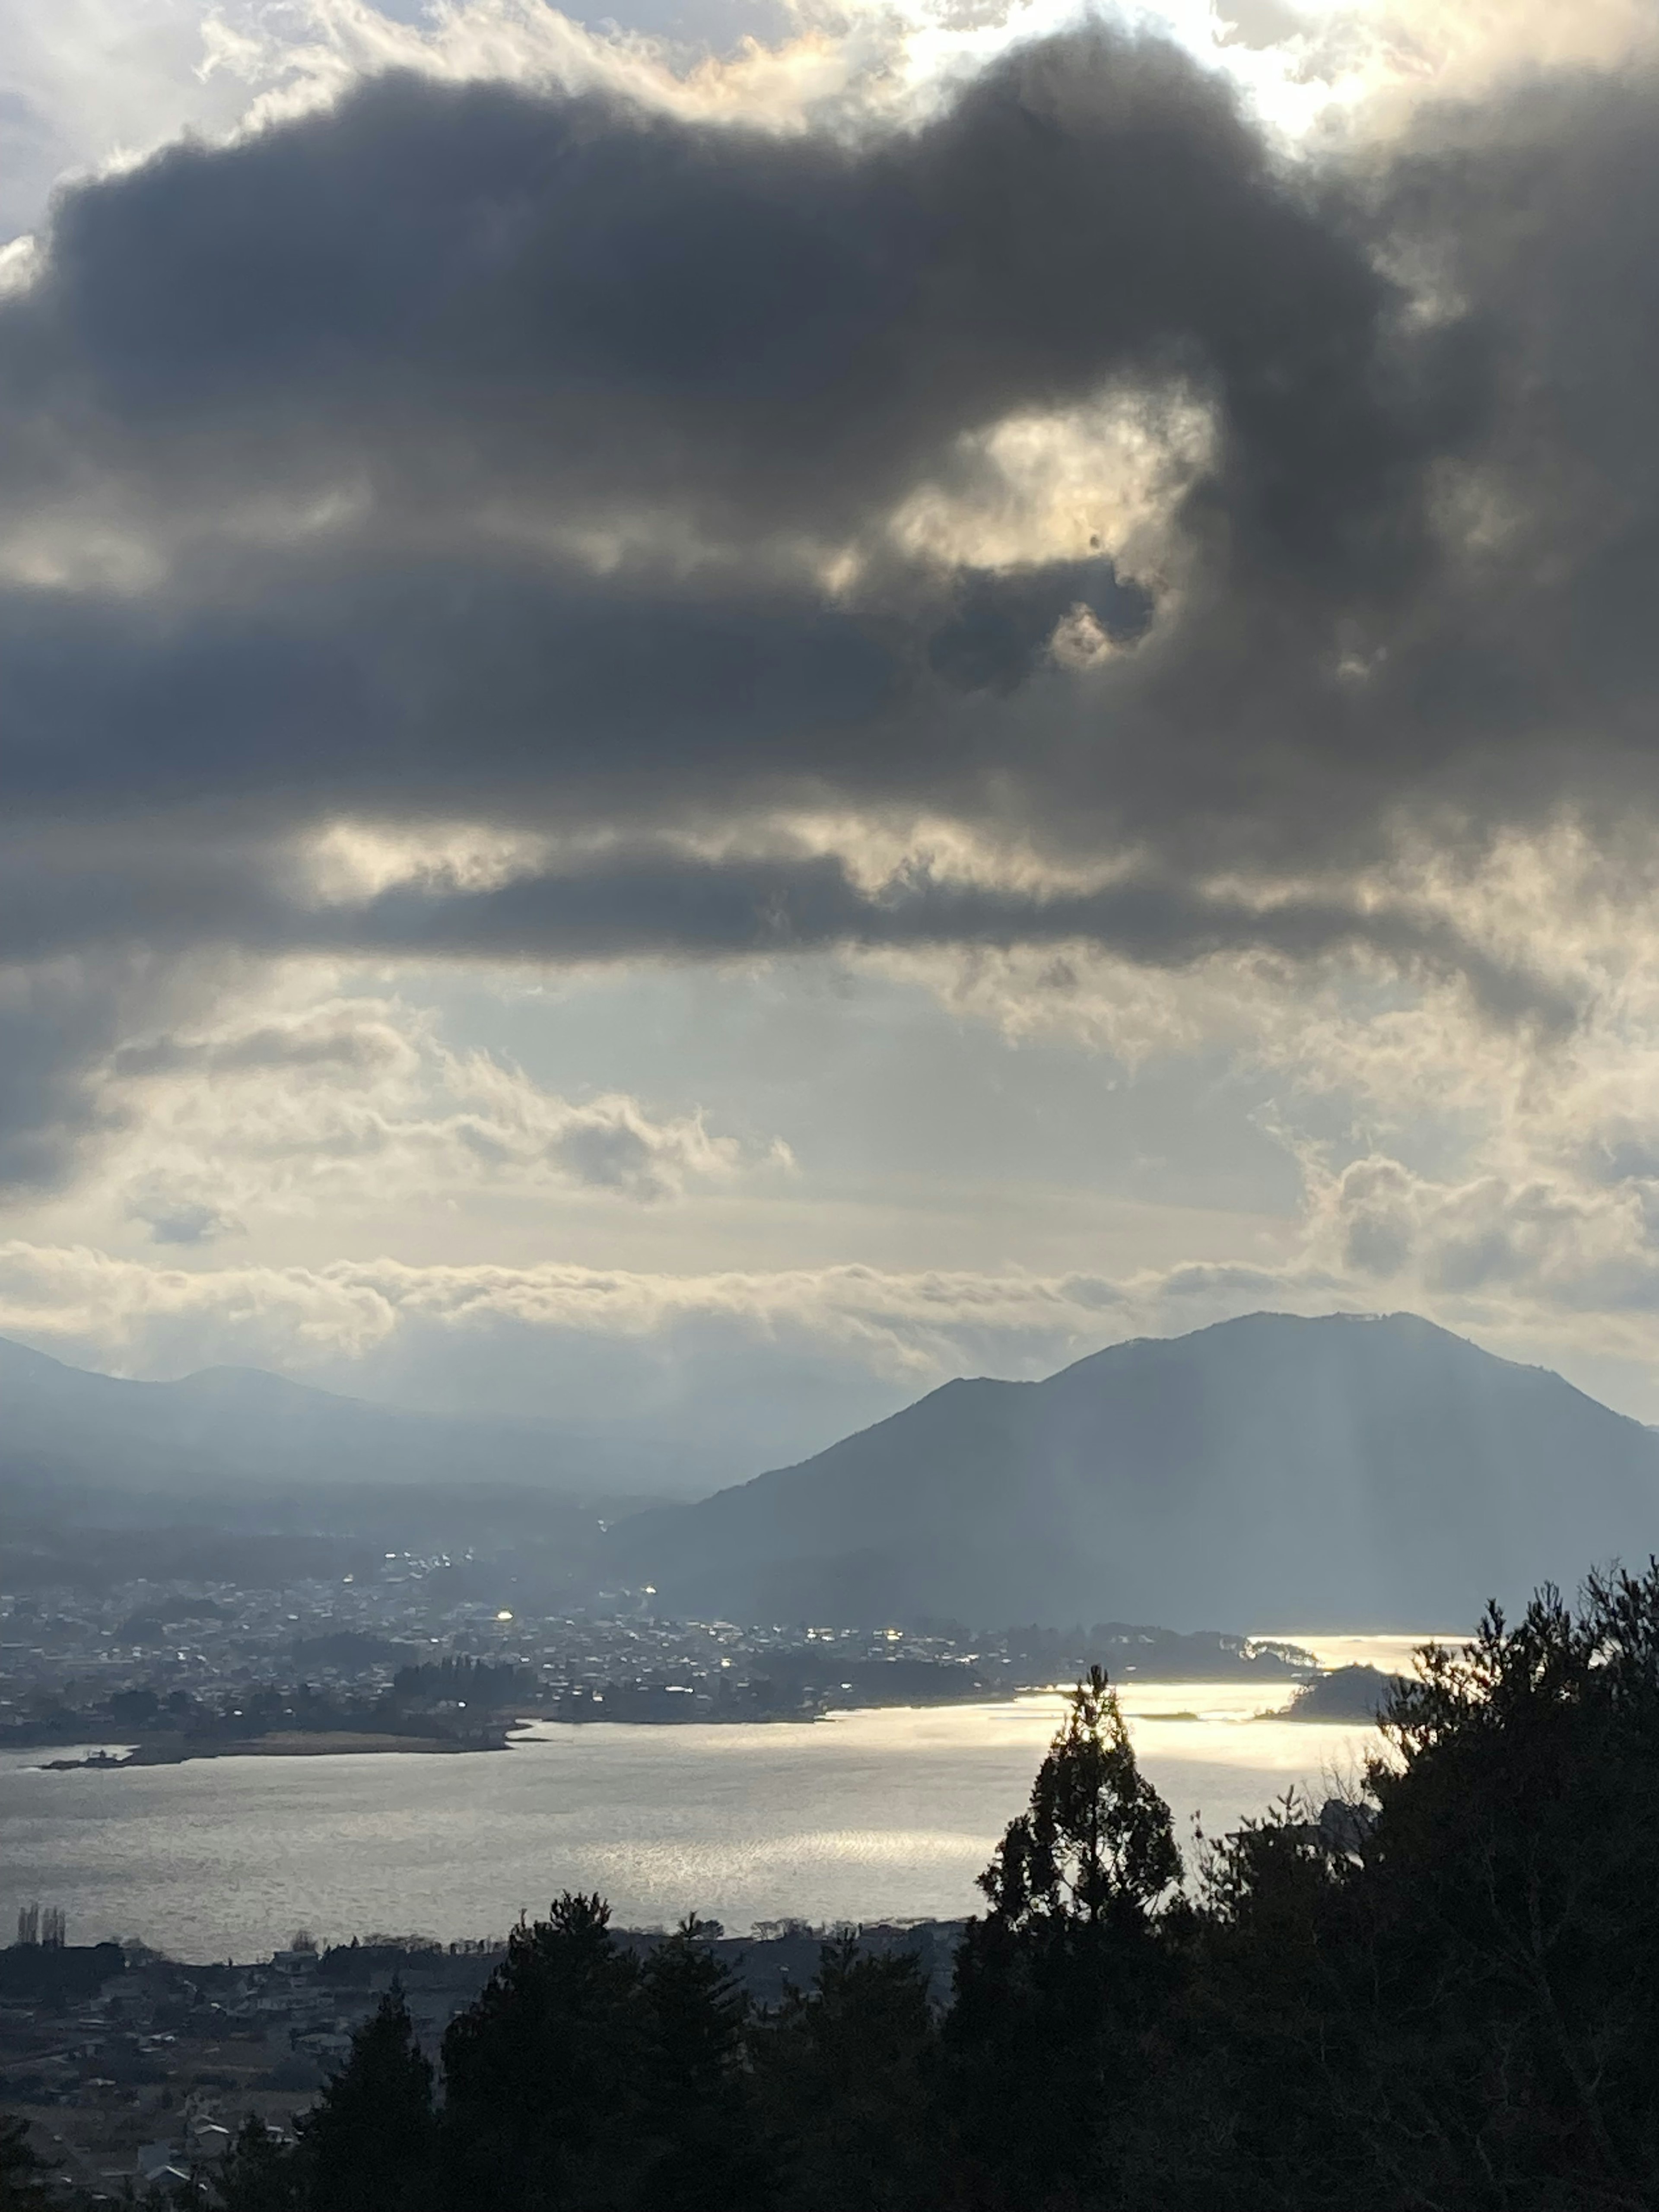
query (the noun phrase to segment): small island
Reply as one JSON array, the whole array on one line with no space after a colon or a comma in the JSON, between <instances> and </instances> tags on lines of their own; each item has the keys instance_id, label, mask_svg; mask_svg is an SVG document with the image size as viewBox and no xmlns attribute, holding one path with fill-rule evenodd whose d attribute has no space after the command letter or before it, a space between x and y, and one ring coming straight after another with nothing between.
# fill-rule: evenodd
<instances>
[{"instance_id":1,"label":"small island","mask_svg":"<svg viewBox=\"0 0 1659 2212\"><path fill-rule=\"evenodd\" d=\"M199 1759L240 1757L300 1757L397 1753L439 1754L507 1749L515 1723L479 1729L463 1735L343 1729L276 1730L246 1737L163 1735L142 1741L118 1753L104 1748L77 1759L59 1759L42 1762L42 1771L118 1770L173 1765Z\"/></svg>"},{"instance_id":2,"label":"small island","mask_svg":"<svg viewBox=\"0 0 1659 2212\"><path fill-rule=\"evenodd\" d=\"M1398 1692L1407 1686L1405 1678L1363 1664L1352 1664L1321 1674L1304 1684L1285 1709L1263 1717L1319 1722L1376 1723L1383 1717Z\"/></svg>"}]
</instances>

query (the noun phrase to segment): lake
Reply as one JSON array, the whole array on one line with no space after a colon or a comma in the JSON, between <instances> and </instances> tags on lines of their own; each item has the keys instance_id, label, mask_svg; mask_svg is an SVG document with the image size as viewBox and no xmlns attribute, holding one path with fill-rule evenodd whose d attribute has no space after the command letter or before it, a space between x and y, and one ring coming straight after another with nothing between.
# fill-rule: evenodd
<instances>
[{"instance_id":1,"label":"lake","mask_svg":"<svg viewBox=\"0 0 1659 2212\"><path fill-rule=\"evenodd\" d=\"M417 1931L447 1939L495 1934L567 1887L602 1891L622 1925L667 1924L691 1908L739 1933L760 1919L860 1920L957 1917L975 1908L974 1881L1008 1820L1021 1809L1061 1707L1059 1694L982 1705L847 1712L810 1725L538 1725L502 1753L217 1759L129 1771L46 1773L34 1763L60 1752L10 1753L0 1766L0 1929L29 1900L64 1907L72 1942L137 1936L182 1959L252 1958L284 1943L302 1925L325 1940ZM1183 1846L1194 1814L1216 1835L1297 1784L1317 1796L1353 1778L1377 1736L1368 1728L1256 1719L1261 1686L1134 1682L1122 1692L1143 1767L1174 1808ZM1418 1638L1302 1637L1325 1662L1401 1666Z\"/></svg>"}]
</instances>

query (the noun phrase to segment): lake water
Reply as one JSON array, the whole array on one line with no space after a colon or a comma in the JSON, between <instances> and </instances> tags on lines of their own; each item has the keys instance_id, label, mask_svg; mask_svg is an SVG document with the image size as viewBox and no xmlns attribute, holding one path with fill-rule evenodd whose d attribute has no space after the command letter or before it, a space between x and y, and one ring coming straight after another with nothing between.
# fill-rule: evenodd
<instances>
[{"instance_id":1,"label":"lake water","mask_svg":"<svg viewBox=\"0 0 1659 2212\"><path fill-rule=\"evenodd\" d=\"M1007 1820L1021 1809L1061 1707L1058 1694L977 1706L848 1712L812 1725L539 1725L502 1753L221 1759L131 1771L47 1773L33 1762L60 1753L9 1753L0 1765L0 1929L31 1899L65 1909L71 1942L136 1936L184 1959L251 1958L282 1944L302 1924L326 1940L381 1931L455 1937L497 1934L566 1887L601 1890L623 1925L667 1924L690 1908L744 1932L757 1920L793 1916L819 1921L956 1917L975 1908L974 1882ZM1214 1835L1298 1784L1317 1795L1354 1777L1377 1736L1369 1729L1257 1719L1260 1686L1135 1683L1122 1693L1143 1767L1174 1808L1183 1844L1194 1815ZM1416 1638L1302 1638L1327 1662L1404 1666Z\"/></svg>"}]
</instances>

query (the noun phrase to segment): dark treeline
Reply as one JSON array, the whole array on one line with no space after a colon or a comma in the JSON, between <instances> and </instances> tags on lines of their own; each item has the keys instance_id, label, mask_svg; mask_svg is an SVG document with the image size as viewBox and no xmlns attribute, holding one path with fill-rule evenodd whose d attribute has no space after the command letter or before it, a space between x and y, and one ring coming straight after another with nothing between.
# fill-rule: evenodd
<instances>
[{"instance_id":1,"label":"dark treeline","mask_svg":"<svg viewBox=\"0 0 1659 2212\"><path fill-rule=\"evenodd\" d=\"M153 1688L143 1687L118 1692L106 1701L111 1720L146 1741L175 1737L190 1743L254 1740L273 1733L390 1732L434 1735L445 1733L424 1709L440 1692L405 1697L394 1692L320 1686L303 1681L289 1686L268 1685L226 1690L214 1698L177 1689L163 1698Z\"/></svg>"},{"instance_id":2,"label":"dark treeline","mask_svg":"<svg viewBox=\"0 0 1659 2212\"><path fill-rule=\"evenodd\" d=\"M453 1738L476 1733L491 1715L535 1701L539 1686L530 1669L450 1657L444 1661L402 1666L386 1687L297 1684L233 1687L211 1697L178 1687L164 1694L153 1686L125 1687L90 1711L73 1711L58 1699L46 1704L29 1720L0 1728L0 1740L9 1743L48 1741L85 1730L101 1717L149 1744L175 1741L194 1746L254 1740L275 1733L368 1733Z\"/></svg>"},{"instance_id":3,"label":"dark treeline","mask_svg":"<svg viewBox=\"0 0 1659 2212\"><path fill-rule=\"evenodd\" d=\"M1291 1803L1181 1860L1169 1810L1139 1771L1114 1696L1098 1671L1074 1692L1066 1723L981 1881L986 1908L963 1936L948 2004L934 2008L915 1960L829 1942L811 1989L754 2012L694 1921L642 1954L613 1940L599 1898L564 1895L544 1922L520 1927L482 1996L447 2029L435 2078L395 1991L363 2028L290 2149L250 2126L229 2156L211 2197L228 2212L965 2212L1429 2211L1588 2212L1659 2203L1659 1565L1643 1577L1593 1577L1576 1612L1546 1590L1512 1627L1495 1610L1462 1651L1431 1650L1393 1699L1362 1808L1315 1822Z\"/></svg>"}]
</instances>

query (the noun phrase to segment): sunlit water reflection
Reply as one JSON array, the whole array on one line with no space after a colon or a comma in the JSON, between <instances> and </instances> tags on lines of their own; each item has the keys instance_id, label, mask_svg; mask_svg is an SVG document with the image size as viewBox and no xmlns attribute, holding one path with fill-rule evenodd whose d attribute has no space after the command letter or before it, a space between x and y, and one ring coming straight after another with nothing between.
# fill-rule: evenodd
<instances>
[{"instance_id":1,"label":"sunlit water reflection","mask_svg":"<svg viewBox=\"0 0 1659 2212\"><path fill-rule=\"evenodd\" d=\"M282 1942L301 1923L326 1936L413 1929L447 1937L496 1932L565 1887L602 1890L624 1924L665 1923L692 1907L736 1929L789 1915L816 1921L957 1916L975 1907L974 1881L1006 1820L1020 1809L1061 1706L1058 1693L981 1706L848 1712L812 1726L538 1726L508 1752L487 1755L353 1755L313 1759L227 1759L122 1771L46 1772L12 1754L0 1766L0 1926L32 1898L64 1907L74 1942L137 1935L182 1957L247 1957ZM1370 1729L1255 1718L1263 1692L1226 1685L1131 1682L1123 1697L1144 1767L1172 1805L1184 1840L1195 1815L1213 1836L1296 1785L1318 1795L1353 1779L1379 1740ZM1329 1663L1401 1664L1418 1638L1301 1638Z\"/></svg>"}]
</instances>

